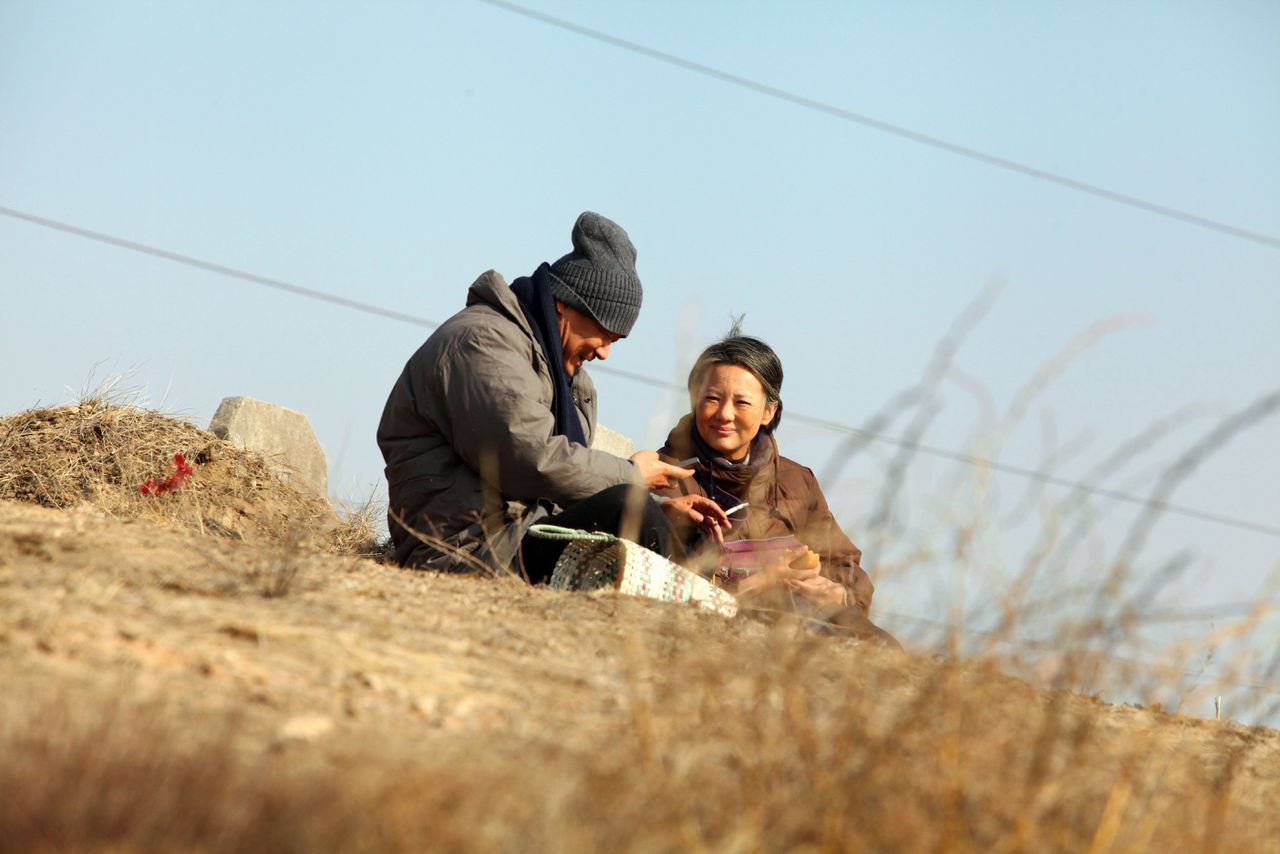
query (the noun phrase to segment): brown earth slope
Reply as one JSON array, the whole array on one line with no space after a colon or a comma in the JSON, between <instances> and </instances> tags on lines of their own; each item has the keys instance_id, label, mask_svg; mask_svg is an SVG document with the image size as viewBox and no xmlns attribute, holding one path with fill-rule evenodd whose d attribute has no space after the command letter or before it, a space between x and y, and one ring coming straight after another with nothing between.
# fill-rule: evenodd
<instances>
[{"instance_id":1,"label":"brown earth slope","mask_svg":"<svg viewBox=\"0 0 1280 854\"><path fill-rule=\"evenodd\" d=\"M329 541L259 535L238 538L179 521L162 506L131 515L84 504L64 510L0 500L0 850L566 850L651 849L780 850L1277 850L1280 828L1280 733L1106 705L1066 692L1043 693L979 663L951 664L812 635L791 624L771 627L613 595L568 594L497 581L405 571L337 553ZM181 490L158 499L182 502Z\"/></svg>"}]
</instances>

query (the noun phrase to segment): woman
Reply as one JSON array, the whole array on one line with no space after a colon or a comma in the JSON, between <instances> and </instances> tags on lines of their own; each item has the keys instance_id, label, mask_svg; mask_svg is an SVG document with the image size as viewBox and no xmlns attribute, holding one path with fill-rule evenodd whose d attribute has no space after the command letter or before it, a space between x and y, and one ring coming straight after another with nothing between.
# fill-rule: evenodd
<instances>
[{"instance_id":1,"label":"woman","mask_svg":"<svg viewBox=\"0 0 1280 854\"><path fill-rule=\"evenodd\" d=\"M861 552L839 527L811 470L779 454L774 432L782 417L781 387L784 373L778 356L764 341L739 334L736 325L727 337L705 349L690 372L688 383L692 409L673 429L659 454L666 460L694 466L696 475L657 492L669 498L696 494L711 498L728 512L732 521L723 538L729 544L739 543L748 553L755 544L766 554L770 546L788 543L790 537L817 555L807 561L795 550L734 582L732 571L717 572L717 579L733 589L744 603L770 603L782 598L827 617L835 625L897 645L894 641L867 620L874 588L859 563ZM721 567L729 563L719 545L686 528L684 536Z\"/></svg>"}]
</instances>

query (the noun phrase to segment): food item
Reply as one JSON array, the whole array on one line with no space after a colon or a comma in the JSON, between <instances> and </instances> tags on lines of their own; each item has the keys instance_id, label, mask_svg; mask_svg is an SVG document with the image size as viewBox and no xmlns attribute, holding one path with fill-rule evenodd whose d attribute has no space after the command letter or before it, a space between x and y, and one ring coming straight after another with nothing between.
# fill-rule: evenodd
<instances>
[{"instance_id":1,"label":"food item","mask_svg":"<svg viewBox=\"0 0 1280 854\"><path fill-rule=\"evenodd\" d=\"M796 558L792 560L790 566L794 569L817 569L820 565L820 559L818 554L806 547Z\"/></svg>"}]
</instances>

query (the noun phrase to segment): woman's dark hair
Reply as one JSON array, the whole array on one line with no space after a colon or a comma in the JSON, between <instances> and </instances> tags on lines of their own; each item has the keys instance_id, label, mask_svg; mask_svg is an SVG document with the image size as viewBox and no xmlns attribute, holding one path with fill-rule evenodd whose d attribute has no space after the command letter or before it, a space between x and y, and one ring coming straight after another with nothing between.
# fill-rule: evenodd
<instances>
[{"instance_id":1,"label":"woman's dark hair","mask_svg":"<svg viewBox=\"0 0 1280 854\"><path fill-rule=\"evenodd\" d=\"M707 347L699 356L689 374L688 385L691 401L696 397L707 370L715 364L733 365L746 369L761 382L767 402L777 405L774 416L767 425L762 425L761 430L769 434L777 427L781 420L783 408L780 393L783 381L783 369L778 355L768 344L757 338L741 334L741 319L735 321L726 337Z\"/></svg>"}]
</instances>

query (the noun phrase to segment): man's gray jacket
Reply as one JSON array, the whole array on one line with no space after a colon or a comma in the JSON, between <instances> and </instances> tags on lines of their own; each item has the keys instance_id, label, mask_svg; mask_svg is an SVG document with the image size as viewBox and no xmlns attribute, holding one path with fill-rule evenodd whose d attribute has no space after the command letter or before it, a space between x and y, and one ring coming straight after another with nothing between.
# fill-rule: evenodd
<instances>
[{"instance_id":1,"label":"man's gray jacket","mask_svg":"<svg viewBox=\"0 0 1280 854\"><path fill-rule=\"evenodd\" d=\"M511 568L526 529L542 518L613 485L637 482L637 472L631 462L569 442L563 435L554 435L553 388L551 369L513 292L497 272L487 271L469 287L466 308L441 325L411 357L389 395L377 432L389 489L388 520L399 564L465 571L471 562L460 555L469 554L493 568ZM577 369L570 385L589 443L596 429L595 389L584 368ZM398 524L396 517L428 538L443 541L444 548L433 548Z\"/></svg>"}]
</instances>

